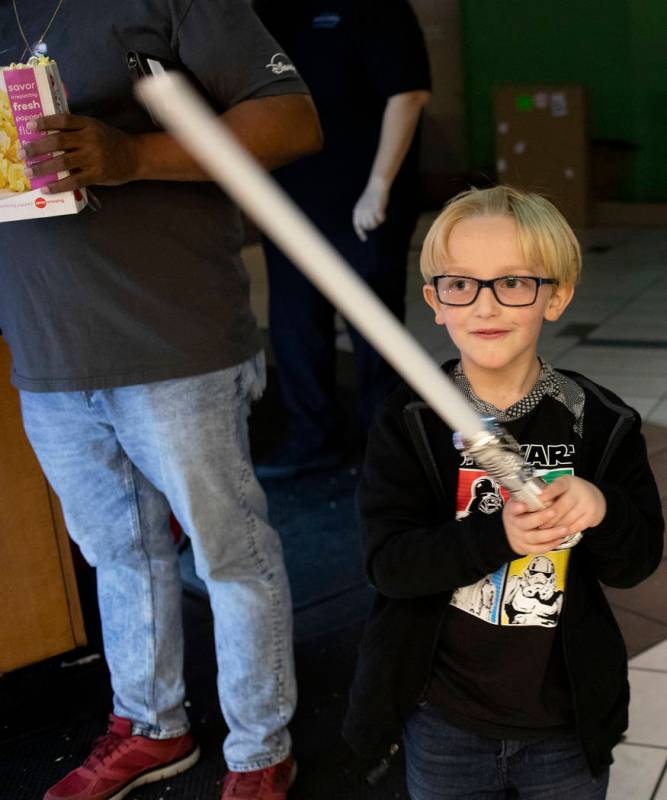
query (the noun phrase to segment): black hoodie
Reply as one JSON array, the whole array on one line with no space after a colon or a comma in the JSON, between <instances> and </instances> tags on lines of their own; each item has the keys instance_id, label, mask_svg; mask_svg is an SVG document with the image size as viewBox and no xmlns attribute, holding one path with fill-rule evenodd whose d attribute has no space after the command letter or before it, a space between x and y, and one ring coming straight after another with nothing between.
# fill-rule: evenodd
<instances>
[{"instance_id":1,"label":"black hoodie","mask_svg":"<svg viewBox=\"0 0 667 800\"><path fill-rule=\"evenodd\" d=\"M361 756L382 761L377 776L398 749L403 722L426 696L440 625L454 589L469 584L516 557L506 539L500 512L455 520L456 485L460 456L452 444L452 431L404 384L389 396L370 435L365 464L358 492L368 576L378 592L360 646L358 664L342 733ZM578 734L591 771L596 776L612 761L611 752L626 728L629 698L627 655L621 634L600 584L630 588L648 577L659 565L662 555L664 525L659 494L649 465L639 415L608 390L577 374L560 370L585 389L585 418L578 475L596 485L604 493L608 513L600 525L586 531L583 540L574 548L569 564L567 593L559 624Z\"/></svg>"}]
</instances>

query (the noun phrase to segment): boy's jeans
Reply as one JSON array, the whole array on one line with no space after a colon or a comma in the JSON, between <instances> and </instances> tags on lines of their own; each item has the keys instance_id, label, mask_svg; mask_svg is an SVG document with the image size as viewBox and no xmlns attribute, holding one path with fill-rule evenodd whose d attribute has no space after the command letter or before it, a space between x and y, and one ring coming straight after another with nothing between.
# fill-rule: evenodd
<instances>
[{"instance_id":1,"label":"boy's jeans","mask_svg":"<svg viewBox=\"0 0 667 800\"><path fill-rule=\"evenodd\" d=\"M427 706L419 708L408 720L404 733L407 767L407 782L411 800L499 800L516 796L522 800L603 800L606 795L609 774L607 770L596 779L592 777L584 758L580 744L574 735L550 738L537 741L495 740L464 731L450 724L434 709Z\"/></svg>"},{"instance_id":2,"label":"boy's jeans","mask_svg":"<svg viewBox=\"0 0 667 800\"><path fill-rule=\"evenodd\" d=\"M229 769L245 771L269 766L286 758L291 746L286 728L296 704L290 592L278 535L268 524L265 496L254 475L248 446L247 421L250 402L261 394L265 379L263 355L235 367L189 378L90 392L20 393L25 429L44 471L61 500L69 531L90 564L96 567L105 652L112 678L115 714L135 721L134 733L160 738L179 736L189 727L184 705L181 589L177 557L168 522L170 506L192 543L197 572L207 585L214 619L220 703L230 731L223 748Z\"/></svg>"}]
</instances>

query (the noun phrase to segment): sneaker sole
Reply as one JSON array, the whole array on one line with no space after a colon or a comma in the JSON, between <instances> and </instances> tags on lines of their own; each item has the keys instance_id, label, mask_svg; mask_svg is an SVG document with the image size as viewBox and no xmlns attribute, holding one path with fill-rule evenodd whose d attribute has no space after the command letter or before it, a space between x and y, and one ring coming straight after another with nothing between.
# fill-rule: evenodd
<instances>
[{"instance_id":1,"label":"sneaker sole","mask_svg":"<svg viewBox=\"0 0 667 800\"><path fill-rule=\"evenodd\" d=\"M184 772L196 764L200 757L200 750L198 746L185 757L177 761L172 762L157 769L143 774L138 777L118 792L108 797L107 800L121 800L128 794L138 787L172 777Z\"/></svg>"}]
</instances>

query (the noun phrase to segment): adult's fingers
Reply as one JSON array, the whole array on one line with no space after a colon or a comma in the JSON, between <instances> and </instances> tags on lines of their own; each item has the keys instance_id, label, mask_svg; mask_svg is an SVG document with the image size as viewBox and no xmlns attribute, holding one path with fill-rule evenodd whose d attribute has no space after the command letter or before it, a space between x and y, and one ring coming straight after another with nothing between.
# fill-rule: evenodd
<instances>
[{"instance_id":1,"label":"adult's fingers","mask_svg":"<svg viewBox=\"0 0 667 800\"><path fill-rule=\"evenodd\" d=\"M35 163L25 169L25 174L29 177L39 177L65 171L79 168L83 165L78 154L70 154L64 153L59 156Z\"/></svg>"},{"instance_id":2,"label":"adult's fingers","mask_svg":"<svg viewBox=\"0 0 667 800\"><path fill-rule=\"evenodd\" d=\"M73 191L84 188L94 182L91 176L84 172L80 171L71 174L63 179L54 181L45 186L40 188L40 191L45 194L53 194L62 192Z\"/></svg>"},{"instance_id":3,"label":"adult's fingers","mask_svg":"<svg viewBox=\"0 0 667 800\"><path fill-rule=\"evenodd\" d=\"M54 115L49 115L32 120L27 123L28 130L49 131L54 131L79 130L90 124L91 119L87 117L69 114L58 114Z\"/></svg>"},{"instance_id":4,"label":"adult's fingers","mask_svg":"<svg viewBox=\"0 0 667 800\"><path fill-rule=\"evenodd\" d=\"M19 158L28 159L38 156L58 151L67 151L76 149L80 146L81 142L80 134L74 133L54 133L25 144L18 152Z\"/></svg>"},{"instance_id":5,"label":"adult's fingers","mask_svg":"<svg viewBox=\"0 0 667 800\"><path fill-rule=\"evenodd\" d=\"M366 242L367 238L365 231L357 214L355 213L353 217L353 226L356 233L358 237L361 241Z\"/></svg>"}]
</instances>

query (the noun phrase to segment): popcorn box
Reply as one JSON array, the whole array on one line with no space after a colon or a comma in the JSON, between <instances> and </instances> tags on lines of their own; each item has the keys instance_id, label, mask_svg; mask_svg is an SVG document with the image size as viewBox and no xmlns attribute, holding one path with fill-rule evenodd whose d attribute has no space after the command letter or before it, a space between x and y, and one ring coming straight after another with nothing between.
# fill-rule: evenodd
<instances>
[{"instance_id":1,"label":"popcorn box","mask_svg":"<svg viewBox=\"0 0 667 800\"><path fill-rule=\"evenodd\" d=\"M53 180L55 176L42 176L30 179L24 174L25 164L18 156L18 150L27 143L46 136L45 132L27 130L27 123L32 119L53 114L67 113L68 109L64 88L55 62L45 57L31 58L28 64L18 64L0 68L0 222L79 213L87 203L85 190L50 194L41 192L41 188ZM50 156L41 156L30 163L35 163ZM68 172L58 173L57 178L67 177Z\"/></svg>"}]
</instances>

